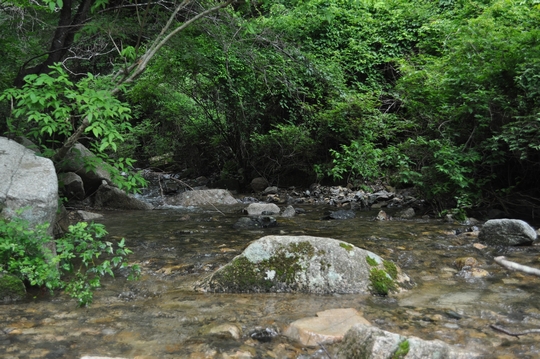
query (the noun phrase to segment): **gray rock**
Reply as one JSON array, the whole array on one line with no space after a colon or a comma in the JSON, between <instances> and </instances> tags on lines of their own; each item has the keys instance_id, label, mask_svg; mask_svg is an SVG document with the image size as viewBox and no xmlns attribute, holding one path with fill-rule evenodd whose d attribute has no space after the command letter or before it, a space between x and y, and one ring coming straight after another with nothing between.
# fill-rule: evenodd
<instances>
[{"instance_id":1,"label":"gray rock","mask_svg":"<svg viewBox=\"0 0 540 359\"><path fill-rule=\"evenodd\" d=\"M277 226L277 221L274 217L263 215L258 216L242 217L233 225L233 228L238 229L249 229L266 228L273 227Z\"/></svg>"},{"instance_id":2,"label":"gray rock","mask_svg":"<svg viewBox=\"0 0 540 359\"><path fill-rule=\"evenodd\" d=\"M293 206L289 205L284 210L281 216L286 218L290 218L295 216L296 215L296 211Z\"/></svg>"},{"instance_id":3,"label":"gray rock","mask_svg":"<svg viewBox=\"0 0 540 359\"><path fill-rule=\"evenodd\" d=\"M15 141L37 154L41 154L41 152L39 146L26 137L22 136L17 136L15 139Z\"/></svg>"},{"instance_id":4,"label":"gray rock","mask_svg":"<svg viewBox=\"0 0 540 359\"><path fill-rule=\"evenodd\" d=\"M5 273L0 273L0 302L5 302L16 301L24 299L26 295L26 289L22 281L17 277L13 275Z\"/></svg>"},{"instance_id":5,"label":"gray rock","mask_svg":"<svg viewBox=\"0 0 540 359\"><path fill-rule=\"evenodd\" d=\"M268 214L278 214L280 213L280 209L276 204L272 203L250 203L246 209L246 212L251 216L255 215Z\"/></svg>"},{"instance_id":6,"label":"gray rock","mask_svg":"<svg viewBox=\"0 0 540 359\"><path fill-rule=\"evenodd\" d=\"M414 217L415 216L415 212L414 209L409 207L409 208L406 209L399 212L395 215L395 217L405 219L409 219Z\"/></svg>"},{"instance_id":7,"label":"gray rock","mask_svg":"<svg viewBox=\"0 0 540 359\"><path fill-rule=\"evenodd\" d=\"M383 269L383 259L374 253L358 248L348 243L330 238L326 238L306 236L266 236L250 244L243 253L202 281L195 288L201 291L210 292L300 292L324 294L329 293L369 293L371 284L369 278L372 268ZM409 278L396 267L398 272L396 283L402 283L408 282ZM370 266L365 259L369 256L376 262L376 267Z\"/></svg>"},{"instance_id":8,"label":"gray rock","mask_svg":"<svg viewBox=\"0 0 540 359\"><path fill-rule=\"evenodd\" d=\"M81 218L84 221L91 221L97 219L103 218L103 215L101 214L89 212L88 211L78 210L77 213Z\"/></svg>"},{"instance_id":9,"label":"gray rock","mask_svg":"<svg viewBox=\"0 0 540 359\"><path fill-rule=\"evenodd\" d=\"M409 345L408 353L404 357L408 359L468 359L481 358L482 356L477 353L464 351L458 348L449 345L439 340L424 340L412 336L408 337L382 330L376 327L361 324L357 324L350 329L345 336L343 341L340 345L337 359L367 358L365 359L390 359L396 357L395 354L398 349L399 344L408 341Z\"/></svg>"},{"instance_id":10,"label":"gray rock","mask_svg":"<svg viewBox=\"0 0 540 359\"><path fill-rule=\"evenodd\" d=\"M536 240L537 235L533 228L525 222L521 220L509 219L495 219L487 221L481 229L478 237L479 241L492 245L506 245L510 246L525 245L530 245Z\"/></svg>"},{"instance_id":11,"label":"gray rock","mask_svg":"<svg viewBox=\"0 0 540 359\"><path fill-rule=\"evenodd\" d=\"M58 207L58 182L56 172L52 161L43 157L36 156L34 152L16 142L0 136L0 215L5 218L21 217L29 221L31 226L47 223L54 224ZM22 214L18 215L17 210L26 209ZM49 234L52 234L53 226L49 226Z\"/></svg>"},{"instance_id":12,"label":"gray rock","mask_svg":"<svg viewBox=\"0 0 540 359\"><path fill-rule=\"evenodd\" d=\"M341 308L337 309L332 309L318 312L316 317L302 318L290 324L282 334L293 340L299 341L302 345L309 346L318 346L324 344L333 344L342 341L344 336L350 328L356 324L360 324L371 325L356 309L350 308Z\"/></svg>"},{"instance_id":13,"label":"gray rock","mask_svg":"<svg viewBox=\"0 0 540 359\"><path fill-rule=\"evenodd\" d=\"M108 185L104 180L102 184L94 195L94 207L99 208L110 208L126 210L149 210L153 208L153 206L137 199L129 195L118 188Z\"/></svg>"},{"instance_id":14,"label":"gray rock","mask_svg":"<svg viewBox=\"0 0 540 359\"><path fill-rule=\"evenodd\" d=\"M103 180L105 180L109 185L112 184L110 171L111 166L98 157L80 143L76 143L72 149L68 153L63 161L57 165L59 171L64 173L73 172L80 176L83 181L86 193L90 194L95 192L100 187Z\"/></svg>"},{"instance_id":15,"label":"gray rock","mask_svg":"<svg viewBox=\"0 0 540 359\"><path fill-rule=\"evenodd\" d=\"M237 204L238 202L229 191L222 189L208 189L206 190L199 190L187 191L174 196L168 197L165 200L166 204L172 205L185 206L218 205L230 205Z\"/></svg>"},{"instance_id":16,"label":"gray rock","mask_svg":"<svg viewBox=\"0 0 540 359\"><path fill-rule=\"evenodd\" d=\"M217 325L211 325L207 328L203 329L203 334L221 334L230 336L238 341L242 336L242 331L241 327L236 324L232 323L224 323Z\"/></svg>"},{"instance_id":17,"label":"gray rock","mask_svg":"<svg viewBox=\"0 0 540 359\"><path fill-rule=\"evenodd\" d=\"M382 190L371 194L369 194L369 202L372 203L384 201L392 199L395 195L395 194L391 192L387 192L386 190Z\"/></svg>"},{"instance_id":18,"label":"gray rock","mask_svg":"<svg viewBox=\"0 0 540 359\"><path fill-rule=\"evenodd\" d=\"M265 178L261 177L257 177L252 180L251 184L250 184L253 190L257 192L261 192L265 190L264 189L268 187L268 182Z\"/></svg>"},{"instance_id":19,"label":"gray rock","mask_svg":"<svg viewBox=\"0 0 540 359\"><path fill-rule=\"evenodd\" d=\"M82 178L74 172L69 172L67 173L62 173L58 175L59 185L62 194L70 200L72 199L79 200L84 200L85 196L84 184Z\"/></svg>"},{"instance_id":20,"label":"gray rock","mask_svg":"<svg viewBox=\"0 0 540 359\"><path fill-rule=\"evenodd\" d=\"M339 210L337 211L332 211L323 219L329 219L342 220L351 219L355 218L356 214L353 210Z\"/></svg>"},{"instance_id":21,"label":"gray rock","mask_svg":"<svg viewBox=\"0 0 540 359\"><path fill-rule=\"evenodd\" d=\"M277 194L279 191L278 187L274 186L269 187L265 188L264 192L262 193L267 194Z\"/></svg>"}]
</instances>

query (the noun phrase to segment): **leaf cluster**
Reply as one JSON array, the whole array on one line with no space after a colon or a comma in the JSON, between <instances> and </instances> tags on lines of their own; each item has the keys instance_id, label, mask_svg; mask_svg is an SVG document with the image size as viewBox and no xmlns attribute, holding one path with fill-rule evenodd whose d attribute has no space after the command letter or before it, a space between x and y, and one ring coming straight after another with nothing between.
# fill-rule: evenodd
<instances>
[{"instance_id":1,"label":"leaf cluster","mask_svg":"<svg viewBox=\"0 0 540 359\"><path fill-rule=\"evenodd\" d=\"M77 299L79 306L85 306L91 304L93 297L93 290L101 286L101 279L107 275L114 277L114 270L122 268L130 268L130 274L128 279L136 279L139 275L140 269L137 265L129 266L127 258L131 251L126 247L124 238L116 243L104 240L107 232L102 224L81 222L69 227L69 230L64 237L54 240L46 233L48 225L41 225L34 228L30 228L27 221L16 217L10 220L0 219L0 270L10 273L25 281L32 286L44 287L51 291L59 289L64 290L72 297Z\"/></svg>"}]
</instances>

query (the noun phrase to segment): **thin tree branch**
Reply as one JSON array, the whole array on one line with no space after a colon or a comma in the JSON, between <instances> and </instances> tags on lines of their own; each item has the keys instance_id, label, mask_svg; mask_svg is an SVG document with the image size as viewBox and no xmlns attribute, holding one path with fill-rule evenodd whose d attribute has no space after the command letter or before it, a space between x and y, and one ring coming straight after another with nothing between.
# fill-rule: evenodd
<instances>
[{"instance_id":1,"label":"thin tree branch","mask_svg":"<svg viewBox=\"0 0 540 359\"><path fill-rule=\"evenodd\" d=\"M533 275L540 276L540 269L538 269L527 266L510 261L506 260L504 256L494 257L495 262L502 266L511 270L515 270L523 272L529 274Z\"/></svg>"},{"instance_id":2,"label":"thin tree branch","mask_svg":"<svg viewBox=\"0 0 540 359\"><path fill-rule=\"evenodd\" d=\"M148 63L163 46L175 35L186 28L194 22L213 12L217 11L230 5L235 0L228 0L225 2L217 5L198 14L185 22L170 32L168 35L164 36L170 27L178 12L188 4L190 0L184 0L176 9L161 32L145 54L140 57L139 60L127 69L128 73L124 72L124 77L118 82L116 86L110 93L115 94L120 91L122 85L133 82L138 76L144 72Z\"/></svg>"}]
</instances>

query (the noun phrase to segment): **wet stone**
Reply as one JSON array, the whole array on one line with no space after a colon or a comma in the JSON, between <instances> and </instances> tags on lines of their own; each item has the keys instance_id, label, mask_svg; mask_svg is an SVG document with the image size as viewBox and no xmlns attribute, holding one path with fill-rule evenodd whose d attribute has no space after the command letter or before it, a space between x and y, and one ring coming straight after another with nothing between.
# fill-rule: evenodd
<instances>
[{"instance_id":1,"label":"wet stone","mask_svg":"<svg viewBox=\"0 0 540 359\"><path fill-rule=\"evenodd\" d=\"M333 344L342 340L347 331L355 324L362 324L371 325L357 310L351 308L345 309L334 309L318 312L316 317L304 318L291 323L283 334L291 339L299 341L302 345L311 346L317 346L323 344Z\"/></svg>"}]
</instances>

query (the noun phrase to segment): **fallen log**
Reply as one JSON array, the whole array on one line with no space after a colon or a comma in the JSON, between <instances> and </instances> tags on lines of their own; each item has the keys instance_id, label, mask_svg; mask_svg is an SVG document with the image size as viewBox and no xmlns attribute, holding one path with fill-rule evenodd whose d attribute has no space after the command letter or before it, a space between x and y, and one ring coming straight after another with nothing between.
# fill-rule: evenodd
<instances>
[{"instance_id":1,"label":"fallen log","mask_svg":"<svg viewBox=\"0 0 540 359\"><path fill-rule=\"evenodd\" d=\"M540 269L538 269L510 261L506 260L504 256L494 257L495 262L502 266L511 270L521 271L522 272L533 275L540 276Z\"/></svg>"}]
</instances>

